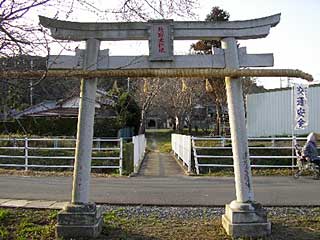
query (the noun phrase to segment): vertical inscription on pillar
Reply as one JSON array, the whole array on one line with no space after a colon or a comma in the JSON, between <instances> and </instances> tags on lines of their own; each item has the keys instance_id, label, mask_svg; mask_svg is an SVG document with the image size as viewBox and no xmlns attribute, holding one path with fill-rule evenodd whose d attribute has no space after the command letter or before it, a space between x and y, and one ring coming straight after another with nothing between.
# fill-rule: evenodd
<instances>
[{"instance_id":1,"label":"vertical inscription on pillar","mask_svg":"<svg viewBox=\"0 0 320 240\"><path fill-rule=\"evenodd\" d=\"M173 20L151 20L153 21L149 21L150 26L149 29L149 60L152 61L172 61L173 59Z\"/></svg>"}]
</instances>

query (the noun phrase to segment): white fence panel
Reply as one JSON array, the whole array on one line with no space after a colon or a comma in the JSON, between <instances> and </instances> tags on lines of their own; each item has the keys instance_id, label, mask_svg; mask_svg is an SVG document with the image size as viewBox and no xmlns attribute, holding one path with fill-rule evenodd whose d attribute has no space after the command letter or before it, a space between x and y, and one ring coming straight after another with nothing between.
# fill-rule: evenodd
<instances>
[{"instance_id":1,"label":"white fence panel","mask_svg":"<svg viewBox=\"0 0 320 240\"><path fill-rule=\"evenodd\" d=\"M74 157L74 153L75 147L76 139L72 138L0 138L0 150L6 151L11 150L10 154L0 154L0 163L0 167L23 167L26 171L30 168L74 168L72 164L68 165L58 164L59 160L70 160L70 164ZM95 138L93 141L93 145L92 152L116 152L117 156L93 156L91 160L112 160L117 162L117 164L109 165L104 164L92 165L91 168L96 169L119 169L119 174L122 175L123 157L123 142L122 138L117 139ZM52 159L54 164L40 163L30 164L31 159L41 159L43 160L48 159L48 163ZM12 163L10 159L24 159L24 163ZM59 155L59 151L70 151L70 156ZM4 164L1 160L6 160ZM101 147L101 145L106 145L105 147ZM38 153L34 153L35 149ZM40 153L44 151L44 155ZM54 155L53 153L57 153L58 155Z\"/></svg>"},{"instance_id":2,"label":"white fence panel","mask_svg":"<svg viewBox=\"0 0 320 240\"><path fill-rule=\"evenodd\" d=\"M134 173L138 173L140 167L145 155L146 144L147 142L144 134L142 134L140 135L134 136L132 140L134 145Z\"/></svg>"},{"instance_id":3,"label":"white fence panel","mask_svg":"<svg viewBox=\"0 0 320 240\"><path fill-rule=\"evenodd\" d=\"M188 167L188 172L191 172L191 150L192 152L191 143L191 136L184 135L178 134L172 134L171 137L171 143L173 152L177 155L178 158L182 160L184 165Z\"/></svg>"},{"instance_id":4,"label":"white fence panel","mask_svg":"<svg viewBox=\"0 0 320 240\"><path fill-rule=\"evenodd\" d=\"M249 146L249 154L251 149L274 150L278 150L282 149L291 150L289 155L283 155L271 156L265 155L261 156L255 155L250 154L249 159L256 159L291 159L291 165L273 164L274 165L268 164L251 164L251 167L256 168L293 168L297 167L295 163L296 157L294 151L294 146L298 141L301 146L306 140L306 138L295 138L297 137L289 138L282 138L270 137L268 138L248 138ZM211 163L201 163L201 159L233 159L232 153L231 155L215 155L213 150L231 150L233 148L230 146L226 147L225 145L226 141L231 144L231 138L220 138L198 137L192 137L192 146L194 154L195 168L197 174L200 174L200 167L218 167L222 168L227 167L233 167L233 164ZM197 145L197 141L212 142L216 142L215 146L205 146L202 144L201 146ZM205 155L198 152L205 149L206 150L212 150L210 153ZM260 142L269 142L268 146L263 146L255 145Z\"/></svg>"}]
</instances>

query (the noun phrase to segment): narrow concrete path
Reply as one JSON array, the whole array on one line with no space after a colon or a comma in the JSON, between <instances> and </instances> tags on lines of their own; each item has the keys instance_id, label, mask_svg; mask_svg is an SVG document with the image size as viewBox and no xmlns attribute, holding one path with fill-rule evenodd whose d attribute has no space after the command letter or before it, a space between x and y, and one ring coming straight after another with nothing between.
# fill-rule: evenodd
<instances>
[{"instance_id":1,"label":"narrow concrete path","mask_svg":"<svg viewBox=\"0 0 320 240\"><path fill-rule=\"evenodd\" d=\"M161 153L160 154L158 145L156 139L155 140L154 138L149 140L152 141L151 148L151 152L148 153L145 158L139 171L138 176L162 177L182 176L184 173L182 169L178 164L174 158L168 153Z\"/></svg>"}]
</instances>

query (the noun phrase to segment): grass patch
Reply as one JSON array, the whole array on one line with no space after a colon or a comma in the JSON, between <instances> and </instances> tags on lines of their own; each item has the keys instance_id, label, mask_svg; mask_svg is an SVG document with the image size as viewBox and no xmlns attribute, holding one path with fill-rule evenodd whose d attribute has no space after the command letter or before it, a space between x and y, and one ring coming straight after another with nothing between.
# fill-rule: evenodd
<instances>
[{"instance_id":1,"label":"grass patch","mask_svg":"<svg viewBox=\"0 0 320 240\"><path fill-rule=\"evenodd\" d=\"M15 209L7 208L9 209L0 208L0 239L17 240L27 240L32 239L36 240L49 239L47 240L55 239L55 233L56 215L58 211L54 210L33 210L19 209Z\"/></svg>"},{"instance_id":2,"label":"grass patch","mask_svg":"<svg viewBox=\"0 0 320 240\"><path fill-rule=\"evenodd\" d=\"M118 240L123 239L149 240L162 239L178 239L191 240L195 239L232 240L226 235L221 223L221 217L217 216L200 218L192 218L186 219L171 217L163 219L155 215L144 216L136 215L132 216L125 213L121 208L104 213L104 226L99 240L106 239ZM0 208L1 219L0 222L0 239L37 240L51 240L55 239L55 227L57 214L57 210L40 210ZM320 236L320 208L314 208L306 214L301 214L299 211L289 208L285 211L280 208L269 209L270 215L269 219L272 223L272 235L263 239L270 240L299 240L303 239L314 240L318 240ZM277 210L281 209L281 215Z\"/></svg>"},{"instance_id":3,"label":"grass patch","mask_svg":"<svg viewBox=\"0 0 320 240\"><path fill-rule=\"evenodd\" d=\"M290 214L285 217L271 217L272 225L272 231L276 234L266 239L279 240L286 240L288 239L293 240L306 239L311 240L320 239L320 219L319 215L312 218L308 216L298 216L294 214Z\"/></svg>"},{"instance_id":4,"label":"grass patch","mask_svg":"<svg viewBox=\"0 0 320 240\"><path fill-rule=\"evenodd\" d=\"M275 169L271 168L267 169L254 169L253 167L252 171L252 175L255 176L290 176L293 174L292 169L287 168L279 169ZM234 176L234 172L232 168L210 168L208 172L206 173L201 174L200 176L213 176L220 177L225 176L229 177Z\"/></svg>"},{"instance_id":5,"label":"grass patch","mask_svg":"<svg viewBox=\"0 0 320 240\"><path fill-rule=\"evenodd\" d=\"M170 153L172 150L171 143L165 143L159 146L159 151L162 153Z\"/></svg>"},{"instance_id":6,"label":"grass patch","mask_svg":"<svg viewBox=\"0 0 320 240\"><path fill-rule=\"evenodd\" d=\"M221 218L220 216L198 219L200 218L184 219L177 218L161 219L154 216L144 217L137 217L119 216L116 210L105 215L105 222L107 226L103 230L103 235L98 239L112 239L116 240L125 239L140 239L144 240L167 239L182 239L186 240L197 239L230 240L233 238L227 236L221 224ZM319 239L320 229L319 213L314 216L300 216L298 213L294 212L281 216L272 216L268 218L272 221L272 235L263 239L268 240L300 240L302 239L315 240ZM243 239L254 239L252 238L240 238Z\"/></svg>"},{"instance_id":7,"label":"grass patch","mask_svg":"<svg viewBox=\"0 0 320 240\"><path fill-rule=\"evenodd\" d=\"M57 171L45 171L27 170L29 171L22 170L10 169L6 169L0 168L0 175L13 176L24 176L43 177L48 177L52 176L57 177L68 177L73 176L73 171L71 170ZM113 173L101 173L91 172L91 176L94 177L119 177L119 173L114 171Z\"/></svg>"},{"instance_id":8,"label":"grass patch","mask_svg":"<svg viewBox=\"0 0 320 240\"><path fill-rule=\"evenodd\" d=\"M155 141L157 145L157 150L158 150L163 153L169 153L171 150L171 134L174 133L172 130L168 129L154 129L150 130L150 129L146 131L147 145L148 148L151 149L155 150L154 147L153 142Z\"/></svg>"},{"instance_id":9,"label":"grass patch","mask_svg":"<svg viewBox=\"0 0 320 240\"><path fill-rule=\"evenodd\" d=\"M198 220L167 219L165 220L154 217L149 217L131 218L121 217L113 222L113 228L108 231L104 227L103 235L105 235L98 239L112 239L116 240L125 239L145 240L166 239L232 239L227 237L220 223L220 219L218 218L207 220Z\"/></svg>"},{"instance_id":10,"label":"grass patch","mask_svg":"<svg viewBox=\"0 0 320 240\"><path fill-rule=\"evenodd\" d=\"M0 209L0 223L4 221L5 221L5 219L9 217L10 212L8 210L4 209Z\"/></svg>"}]
</instances>

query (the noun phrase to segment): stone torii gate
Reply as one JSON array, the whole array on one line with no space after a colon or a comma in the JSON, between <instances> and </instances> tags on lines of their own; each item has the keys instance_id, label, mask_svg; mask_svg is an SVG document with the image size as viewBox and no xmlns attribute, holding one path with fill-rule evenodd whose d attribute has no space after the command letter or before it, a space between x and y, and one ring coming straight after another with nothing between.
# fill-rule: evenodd
<instances>
[{"instance_id":1,"label":"stone torii gate","mask_svg":"<svg viewBox=\"0 0 320 240\"><path fill-rule=\"evenodd\" d=\"M226 212L222 219L223 225L228 234L234 237L243 236L261 236L270 234L271 226L262 207L254 201L250 167L244 105L242 95L242 83L237 70L243 67L273 67L273 54L246 54L246 48L238 48L237 40L264 38L268 35L271 28L276 26L280 20L280 14L271 16L252 20L215 23L209 22L175 22L171 20L154 20L146 22L94 23L85 23L69 22L40 17L40 23L51 30L52 37L56 39L78 41L86 41L86 50L77 50L75 56L50 56L49 65L51 69L76 69L92 70L92 75L96 77L105 72L105 76L123 76L134 77L143 76L147 77L154 76L195 76L188 73L194 69L198 71L197 76L213 76L210 70L215 69L221 69L225 77L231 131L235 178L236 199L226 206ZM94 116L95 107L94 107L97 78L88 80L81 79L81 87L79 113L72 197L71 203L58 215L57 237L94 237L98 235L101 229L101 212L95 204L89 202L89 189ZM221 40L223 49L215 49L215 55L173 56L173 40L200 40ZM119 41L122 40L149 40L149 56L109 56L108 50L100 50L100 41ZM284 73L279 72L271 76L282 76L289 73L290 69ZM301 76L290 73L294 76Z\"/></svg>"}]
</instances>

